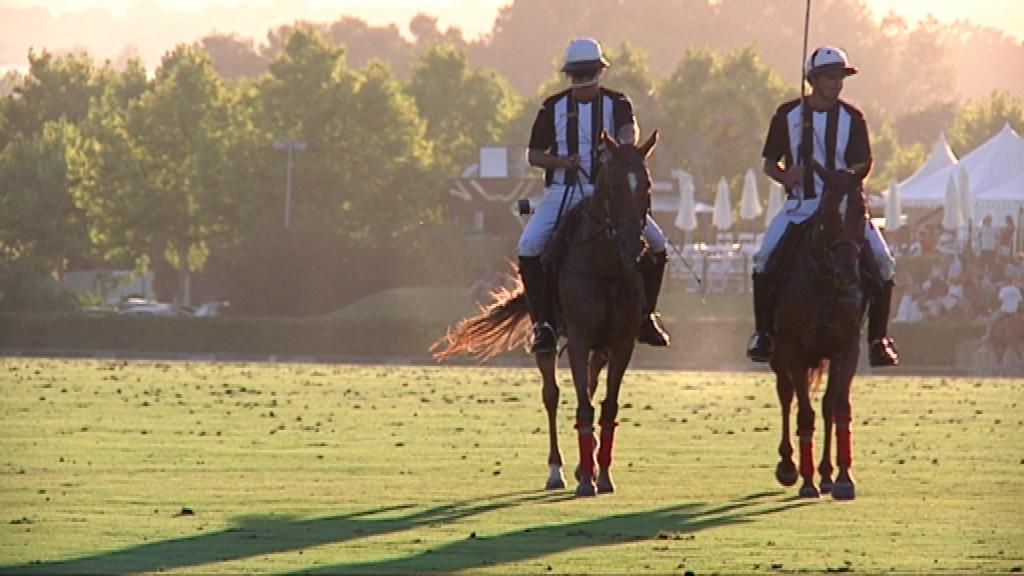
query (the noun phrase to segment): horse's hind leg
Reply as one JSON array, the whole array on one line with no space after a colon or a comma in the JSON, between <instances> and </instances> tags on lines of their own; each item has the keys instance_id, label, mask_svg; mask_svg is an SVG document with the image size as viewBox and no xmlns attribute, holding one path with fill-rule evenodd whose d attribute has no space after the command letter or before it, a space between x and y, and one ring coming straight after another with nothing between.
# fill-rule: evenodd
<instances>
[{"instance_id":1,"label":"horse's hind leg","mask_svg":"<svg viewBox=\"0 0 1024 576\"><path fill-rule=\"evenodd\" d=\"M838 473L832 489L833 498L839 500L851 500L855 498L855 486L850 470L852 463L852 408L850 399L852 382L855 371L855 366L852 361L847 363L852 365L844 368L836 374L835 386L836 390L833 419L835 424L837 451L836 458ZM856 344L849 357L856 358L858 353Z\"/></svg>"},{"instance_id":2,"label":"horse's hind leg","mask_svg":"<svg viewBox=\"0 0 1024 576\"><path fill-rule=\"evenodd\" d=\"M549 445L549 454L548 458L549 474L545 487L547 489L560 489L565 488L565 481L561 471L563 463L558 444L557 429L557 414L560 392L555 376L555 357L553 353L538 355L536 361L543 378L542 396L548 419Z\"/></svg>"},{"instance_id":3,"label":"horse's hind leg","mask_svg":"<svg viewBox=\"0 0 1024 576\"><path fill-rule=\"evenodd\" d=\"M829 379L822 401L822 418L824 426L823 451L818 470L820 477L820 490L823 495L831 492L833 484L832 478L833 468L831 460L832 448L832 439L834 408L835 388L833 384L835 377L835 364L832 364Z\"/></svg>"},{"instance_id":4,"label":"horse's hind leg","mask_svg":"<svg viewBox=\"0 0 1024 576\"><path fill-rule=\"evenodd\" d=\"M798 477L797 470L792 458L793 449L790 437L790 425L791 409L794 393L792 382L784 372L776 370L776 385L782 416L782 427L781 438L778 450L780 458L775 471L776 479L784 486L794 486Z\"/></svg>"}]
</instances>

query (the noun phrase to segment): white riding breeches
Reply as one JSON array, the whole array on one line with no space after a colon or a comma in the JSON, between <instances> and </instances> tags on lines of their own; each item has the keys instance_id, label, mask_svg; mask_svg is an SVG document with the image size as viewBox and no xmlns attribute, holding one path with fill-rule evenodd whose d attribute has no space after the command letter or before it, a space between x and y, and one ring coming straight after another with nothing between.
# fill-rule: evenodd
<instances>
[{"instance_id":1,"label":"white riding breeches","mask_svg":"<svg viewBox=\"0 0 1024 576\"><path fill-rule=\"evenodd\" d=\"M787 199L782 208L773 219L765 233L760 250L753 256L753 272L758 273L763 273L773 250L778 244L790 223L800 223L805 221L817 210L819 203L819 198L809 198L801 202L796 199ZM865 236L881 275L883 281L890 281L894 278L895 261L890 252L886 242L879 231L869 220L865 224Z\"/></svg>"},{"instance_id":2,"label":"white riding breeches","mask_svg":"<svg viewBox=\"0 0 1024 576\"><path fill-rule=\"evenodd\" d=\"M571 208L578 204L584 195L590 197L594 188L588 184L571 191L571 197L566 201L563 209L562 202L567 187L559 183L545 188L544 195L524 228L518 244L518 256L533 257L541 255L554 231L560 208L563 219ZM664 234L652 217L647 214L643 234L652 252L658 253L666 251L666 240ZM583 195L579 194L582 187Z\"/></svg>"}]
</instances>

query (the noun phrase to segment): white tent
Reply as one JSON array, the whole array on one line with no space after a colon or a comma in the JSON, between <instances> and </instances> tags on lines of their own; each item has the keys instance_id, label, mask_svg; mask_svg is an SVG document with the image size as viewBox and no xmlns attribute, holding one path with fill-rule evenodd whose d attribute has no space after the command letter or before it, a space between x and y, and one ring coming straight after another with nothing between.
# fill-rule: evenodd
<instances>
[{"instance_id":1,"label":"white tent","mask_svg":"<svg viewBox=\"0 0 1024 576\"><path fill-rule=\"evenodd\" d=\"M912 182L901 184L901 198L905 207L939 207L945 203L945 192L950 179L956 177L958 169L965 168L970 184L970 191L976 205L993 190L999 189L1001 208L1007 213L1016 213L1018 207L1024 206L1024 189L1011 187L1010 182L1017 182L1024 173L1024 141L1007 123L1000 132L974 150L962 157L958 163L945 167ZM981 220L987 212L980 209L974 209L975 224Z\"/></svg>"},{"instance_id":2,"label":"white tent","mask_svg":"<svg viewBox=\"0 0 1024 576\"><path fill-rule=\"evenodd\" d=\"M1021 221L1021 213L1024 209L1024 172L1006 182L975 195L975 214L979 222L986 215L992 215L996 225L1001 226L1007 215L1011 216L1019 228Z\"/></svg>"},{"instance_id":3,"label":"white tent","mask_svg":"<svg viewBox=\"0 0 1024 576\"><path fill-rule=\"evenodd\" d=\"M915 182L922 180L933 174L956 164L957 160L949 146L944 132L941 132L939 138L934 146L931 154L925 164L912 175L898 184L901 190L909 186L913 186Z\"/></svg>"}]
</instances>

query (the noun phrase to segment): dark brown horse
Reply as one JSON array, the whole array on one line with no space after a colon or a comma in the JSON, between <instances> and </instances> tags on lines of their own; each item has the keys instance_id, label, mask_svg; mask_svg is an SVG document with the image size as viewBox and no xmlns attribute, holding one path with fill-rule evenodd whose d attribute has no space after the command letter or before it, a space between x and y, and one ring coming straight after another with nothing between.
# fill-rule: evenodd
<instances>
[{"instance_id":1,"label":"dark brown horse","mask_svg":"<svg viewBox=\"0 0 1024 576\"><path fill-rule=\"evenodd\" d=\"M602 138L610 156L599 173L592 197L583 200L553 240L550 249L561 255L553 259L557 269L562 331L568 339L567 349L577 399L576 422L580 459L576 469L577 497L615 491L610 473L620 385L632 355L644 305L643 286L639 266L643 250L642 227L649 202L650 176L645 162L656 146L656 130L641 147L618 143L603 134ZM485 359L527 343L530 326L529 311L521 283L511 290L499 289L494 295L494 302L473 317L464 320L431 347L439 361L461 352ZM557 411L560 392L555 378L556 354L548 353L535 356L543 381L542 397L547 412L549 435L549 473L547 489L565 488L557 434ZM600 371L608 365L606 395L601 405L599 446L596 438L593 399Z\"/></svg>"},{"instance_id":2,"label":"dark brown horse","mask_svg":"<svg viewBox=\"0 0 1024 576\"><path fill-rule=\"evenodd\" d=\"M790 413L794 392L798 400L797 433L799 440L799 476L803 478L800 497L819 497L819 491L814 484L813 439L815 416L811 397L826 370L828 379L822 407L825 432L823 454L818 469L821 476L821 492L831 492L835 499L854 499L855 491L850 469L852 463L850 426L852 418L850 391L858 363L860 334L867 298L860 266L866 220L864 196L858 180L848 173L832 172L827 179L826 191L817 212L796 233L793 247L781 269L776 271L780 279L775 313L776 347L771 366L776 374L777 390L782 412L782 432L776 476L780 483L789 487L796 483L798 471L792 460L793 449L790 439ZM832 482L831 447L833 426L836 434L838 477Z\"/></svg>"}]
</instances>

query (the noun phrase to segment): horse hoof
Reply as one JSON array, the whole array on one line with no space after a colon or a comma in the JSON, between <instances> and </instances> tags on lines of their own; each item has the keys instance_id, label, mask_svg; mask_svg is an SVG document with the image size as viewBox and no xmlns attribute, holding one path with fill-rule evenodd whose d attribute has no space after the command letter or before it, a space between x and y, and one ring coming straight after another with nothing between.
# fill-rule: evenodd
<instances>
[{"instance_id":1,"label":"horse hoof","mask_svg":"<svg viewBox=\"0 0 1024 576\"><path fill-rule=\"evenodd\" d=\"M838 482L833 485L832 494L833 499L838 500L854 500L856 496L855 493L855 485L852 483L842 482Z\"/></svg>"},{"instance_id":2,"label":"horse hoof","mask_svg":"<svg viewBox=\"0 0 1024 576\"><path fill-rule=\"evenodd\" d=\"M778 482L782 485L787 487L794 486L799 476L795 464L791 461L780 461L777 465L775 475Z\"/></svg>"},{"instance_id":3,"label":"horse hoof","mask_svg":"<svg viewBox=\"0 0 1024 576\"><path fill-rule=\"evenodd\" d=\"M829 494L833 490L834 484L829 476L822 476L820 484L820 490L821 494Z\"/></svg>"},{"instance_id":4,"label":"horse hoof","mask_svg":"<svg viewBox=\"0 0 1024 576\"><path fill-rule=\"evenodd\" d=\"M802 498L818 498L820 495L818 490L812 483L808 482L801 487L799 491L799 496Z\"/></svg>"},{"instance_id":5,"label":"horse hoof","mask_svg":"<svg viewBox=\"0 0 1024 576\"><path fill-rule=\"evenodd\" d=\"M564 479L560 477L552 477L547 480L545 487L546 490L564 489L566 486Z\"/></svg>"},{"instance_id":6,"label":"horse hoof","mask_svg":"<svg viewBox=\"0 0 1024 576\"><path fill-rule=\"evenodd\" d=\"M615 491L609 472L601 471L597 480L597 492L600 494L609 494Z\"/></svg>"},{"instance_id":7,"label":"horse hoof","mask_svg":"<svg viewBox=\"0 0 1024 576\"><path fill-rule=\"evenodd\" d=\"M579 483L575 491L575 497L589 497L596 496L597 493L593 481L588 478Z\"/></svg>"}]
</instances>

